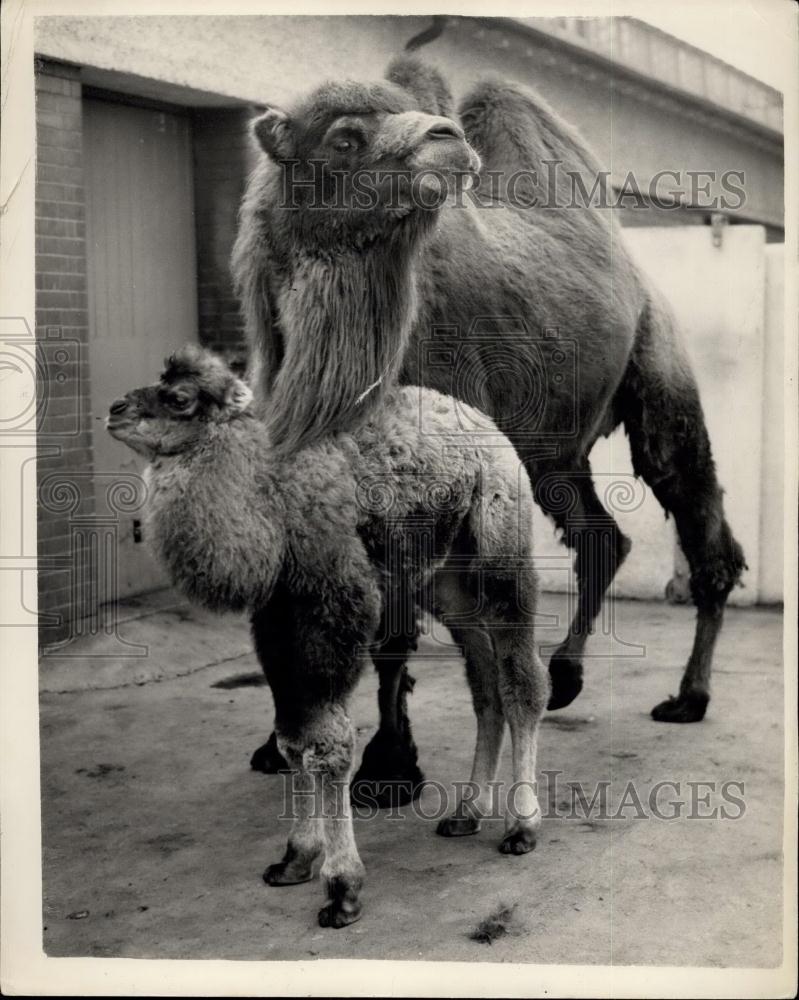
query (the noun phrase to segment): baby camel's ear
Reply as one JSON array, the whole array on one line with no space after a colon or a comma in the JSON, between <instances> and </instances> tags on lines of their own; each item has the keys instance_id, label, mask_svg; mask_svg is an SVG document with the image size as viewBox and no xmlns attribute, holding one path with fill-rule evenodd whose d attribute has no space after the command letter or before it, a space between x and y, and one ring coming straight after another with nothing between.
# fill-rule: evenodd
<instances>
[{"instance_id":1,"label":"baby camel's ear","mask_svg":"<svg viewBox=\"0 0 799 1000\"><path fill-rule=\"evenodd\" d=\"M253 394L249 387L241 380L237 378L233 378L225 390L224 410L231 415L239 413L245 410L250 404L253 398Z\"/></svg>"},{"instance_id":2,"label":"baby camel's ear","mask_svg":"<svg viewBox=\"0 0 799 1000\"><path fill-rule=\"evenodd\" d=\"M287 114L279 108L268 108L264 113L253 121L251 127L253 133L264 152L276 161L288 159L294 155L294 137L291 122Z\"/></svg>"}]
</instances>

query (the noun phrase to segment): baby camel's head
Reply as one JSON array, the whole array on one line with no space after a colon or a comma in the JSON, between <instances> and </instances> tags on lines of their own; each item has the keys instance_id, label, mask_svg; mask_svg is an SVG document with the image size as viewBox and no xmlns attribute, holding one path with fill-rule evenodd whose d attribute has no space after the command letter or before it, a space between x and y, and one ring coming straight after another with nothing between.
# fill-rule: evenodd
<instances>
[{"instance_id":1,"label":"baby camel's head","mask_svg":"<svg viewBox=\"0 0 799 1000\"><path fill-rule=\"evenodd\" d=\"M210 424L222 424L241 414L248 406L252 398L250 390L228 367L222 360L205 350L188 344L165 361L166 366L157 384L132 390L111 405L106 425L110 434L150 460L157 455L177 454L186 450L206 435Z\"/></svg>"}]
</instances>

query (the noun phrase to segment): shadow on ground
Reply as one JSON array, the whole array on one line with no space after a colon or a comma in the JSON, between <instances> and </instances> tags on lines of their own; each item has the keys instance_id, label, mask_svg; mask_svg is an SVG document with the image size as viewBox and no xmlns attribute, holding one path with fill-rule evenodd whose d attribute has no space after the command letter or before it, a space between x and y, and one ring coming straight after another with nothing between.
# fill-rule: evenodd
<instances>
[{"instance_id":1,"label":"shadow on ground","mask_svg":"<svg viewBox=\"0 0 799 1000\"><path fill-rule=\"evenodd\" d=\"M271 729L272 707L268 690L254 683L257 670L243 619L213 619L162 597L130 612L118 629L128 642L150 647L147 657L119 657L120 650L85 642L41 662L41 723L45 950L49 955L157 958L299 959L342 957L514 962L750 966L779 965L782 906L783 725L782 618L778 611L731 609L718 649L713 701L704 724L679 727L653 723L648 709L676 689L693 633L692 609L642 602L615 602L614 638L593 637L584 693L572 706L545 718L538 754L541 782L546 816L537 850L524 858L499 855L502 821L488 821L478 836L445 841L434 834L442 796L436 785L426 789L417 807L357 820L356 835L368 874L363 920L341 931L322 930L315 922L323 891L318 880L292 888L267 888L260 879L264 867L280 858L289 826L282 813L283 778L250 772L249 756ZM460 660L444 633L423 640L412 668L418 680L410 709L424 771L445 788L469 775L475 723ZM366 673L352 705L362 749L376 725L375 677ZM541 642L556 643L566 621L566 598L543 594ZM589 801L602 781L609 783L606 811ZM575 782L582 784L586 803L571 807ZM653 816L651 794L658 782L675 782L660 788ZM502 930L481 935L498 914ZM500 777L509 778L506 752Z\"/></svg>"}]
</instances>

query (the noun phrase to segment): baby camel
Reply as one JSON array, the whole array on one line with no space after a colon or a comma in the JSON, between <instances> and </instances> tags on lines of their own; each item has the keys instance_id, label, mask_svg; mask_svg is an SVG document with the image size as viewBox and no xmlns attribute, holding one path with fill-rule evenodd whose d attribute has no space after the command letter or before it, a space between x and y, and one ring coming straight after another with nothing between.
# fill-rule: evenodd
<instances>
[{"instance_id":1,"label":"baby camel","mask_svg":"<svg viewBox=\"0 0 799 1000\"><path fill-rule=\"evenodd\" d=\"M158 384L133 390L110 407L109 433L150 460L146 535L174 581L190 598L214 609L251 610L255 647L274 696L278 744L306 794L296 796L293 824L284 857L263 874L269 885L288 885L311 880L313 862L322 853L327 902L318 915L322 926L341 927L359 918L364 869L355 846L348 789L355 737L346 706L366 657L390 653L396 618L395 596L444 619L463 650L477 719L477 741L470 787L437 830L446 837L475 833L488 806L507 719L512 739L513 794L500 851L520 855L533 849L541 815L535 793L537 725L547 701L549 680L534 645L535 578L530 556L531 488L512 448L482 415L434 391L412 387L389 389L384 406L357 433L337 435L286 458L274 456L265 427L252 412L249 389L220 359L194 346L171 356Z\"/></svg>"}]
</instances>

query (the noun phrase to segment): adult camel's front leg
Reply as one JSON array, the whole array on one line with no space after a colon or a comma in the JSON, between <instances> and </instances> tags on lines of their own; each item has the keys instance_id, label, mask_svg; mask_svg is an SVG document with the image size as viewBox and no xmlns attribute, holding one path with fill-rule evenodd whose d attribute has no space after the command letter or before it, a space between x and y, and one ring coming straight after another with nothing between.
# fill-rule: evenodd
<instances>
[{"instance_id":1,"label":"adult camel's front leg","mask_svg":"<svg viewBox=\"0 0 799 1000\"><path fill-rule=\"evenodd\" d=\"M386 808L406 804L417 796L425 779L417 763L418 752L412 736L407 706L407 696L413 689L415 681L408 671L406 661L416 644L415 637L401 641L396 637L391 643L391 652L374 654L380 681L378 696L380 724L377 732L365 749L361 765L353 781L353 796L360 804ZM253 753L250 764L254 770L267 774L275 774L292 769L278 747L276 733L272 732L268 740Z\"/></svg>"},{"instance_id":2,"label":"adult camel's front leg","mask_svg":"<svg viewBox=\"0 0 799 1000\"><path fill-rule=\"evenodd\" d=\"M358 805L381 808L405 805L414 799L423 787L424 777L417 763L418 752L412 734L408 715L407 698L415 683L407 668L407 659L416 647L417 631L415 607L396 608L383 616L373 657L380 679L378 698L380 721L378 731L364 750L361 766L352 781L353 801ZM278 748L276 735L273 731L266 743L257 749L251 759L251 768L266 773L277 773L293 769ZM276 633L269 641L272 647L282 639Z\"/></svg>"},{"instance_id":3,"label":"adult camel's front leg","mask_svg":"<svg viewBox=\"0 0 799 1000\"><path fill-rule=\"evenodd\" d=\"M352 782L353 802L357 805L382 808L405 805L414 799L423 787L424 777L417 763L418 752L412 736L406 698L416 683L407 670L407 659L416 646L416 628L415 614L408 612L404 620L395 618L390 626L385 615L382 623L379 643L373 655L380 682L378 697L380 720L378 731L365 749L360 767Z\"/></svg>"},{"instance_id":4,"label":"adult camel's front leg","mask_svg":"<svg viewBox=\"0 0 799 1000\"><path fill-rule=\"evenodd\" d=\"M268 739L267 742L258 747L251 757L250 763L251 769L267 774L276 774L290 769L290 765L281 753L278 747L276 734L273 730Z\"/></svg>"}]
</instances>

